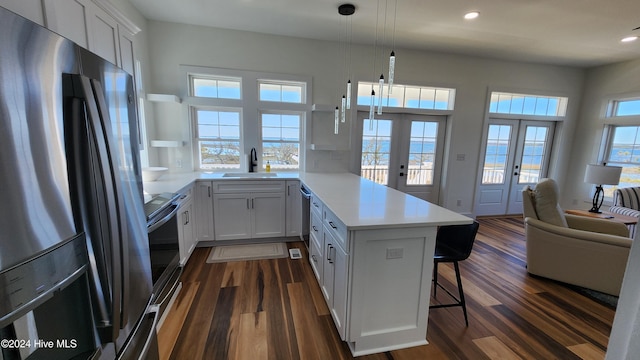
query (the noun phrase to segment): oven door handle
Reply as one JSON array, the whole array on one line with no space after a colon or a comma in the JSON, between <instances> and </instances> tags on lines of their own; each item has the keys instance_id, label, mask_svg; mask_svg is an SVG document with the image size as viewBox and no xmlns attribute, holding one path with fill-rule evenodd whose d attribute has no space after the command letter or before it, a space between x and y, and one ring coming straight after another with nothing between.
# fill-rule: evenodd
<instances>
[{"instance_id":1,"label":"oven door handle","mask_svg":"<svg viewBox=\"0 0 640 360\"><path fill-rule=\"evenodd\" d=\"M173 209L173 210L160 220L148 227L148 233L152 232L166 223L178 212L179 208L180 207L176 204L172 205Z\"/></svg>"}]
</instances>

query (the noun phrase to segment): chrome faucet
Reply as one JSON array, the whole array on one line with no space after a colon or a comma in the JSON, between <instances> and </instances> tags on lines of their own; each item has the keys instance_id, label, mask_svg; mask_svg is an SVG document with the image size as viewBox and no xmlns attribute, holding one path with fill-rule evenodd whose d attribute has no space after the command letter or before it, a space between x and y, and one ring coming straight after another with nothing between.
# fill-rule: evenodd
<instances>
[{"instance_id":1,"label":"chrome faucet","mask_svg":"<svg viewBox=\"0 0 640 360\"><path fill-rule=\"evenodd\" d=\"M251 151L249 165L249 172L256 172L257 162L257 153L255 148L252 148Z\"/></svg>"}]
</instances>

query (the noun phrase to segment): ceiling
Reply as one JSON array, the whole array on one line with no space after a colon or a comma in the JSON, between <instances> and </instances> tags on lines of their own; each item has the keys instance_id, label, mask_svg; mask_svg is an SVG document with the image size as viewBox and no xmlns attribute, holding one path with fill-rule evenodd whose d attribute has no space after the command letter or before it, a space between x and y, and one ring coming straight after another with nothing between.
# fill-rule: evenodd
<instances>
[{"instance_id":1,"label":"ceiling","mask_svg":"<svg viewBox=\"0 0 640 360\"><path fill-rule=\"evenodd\" d=\"M376 37L376 22L378 31L378 42L382 43L383 31L386 46L390 46L395 21L395 49L406 48L529 62L584 67L589 67L640 58L640 40L623 44L620 39L632 35L640 36L640 18L640 1L636 0L427 0L352 0L357 12L351 16L352 42L373 45ZM343 29L347 28L346 18L338 13L338 5L349 1L328 0L129 0L148 19L306 38L337 41L345 38ZM462 15L471 10L478 10L481 16L474 20L464 20ZM397 16L393 16L397 1Z\"/></svg>"}]
</instances>

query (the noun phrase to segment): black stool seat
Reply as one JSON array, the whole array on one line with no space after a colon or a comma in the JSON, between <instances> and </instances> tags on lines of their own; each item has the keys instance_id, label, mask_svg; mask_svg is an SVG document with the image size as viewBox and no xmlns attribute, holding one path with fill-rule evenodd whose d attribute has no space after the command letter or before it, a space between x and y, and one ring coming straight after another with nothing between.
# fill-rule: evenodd
<instances>
[{"instance_id":1,"label":"black stool seat","mask_svg":"<svg viewBox=\"0 0 640 360\"><path fill-rule=\"evenodd\" d=\"M475 221L472 224L443 226L439 227L436 238L436 243L434 255L433 285L433 296L436 297L438 287L442 288L455 302L448 304L431 305L430 308L437 308L461 306L463 310L466 326L468 326L468 320L464 295L462 285L458 262L465 260L470 256L475 238L479 227L479 223ZM459 298L438 283L438 263L450 262L454 264L455 271L458 288Z\"/></svg>"}]
</instances>

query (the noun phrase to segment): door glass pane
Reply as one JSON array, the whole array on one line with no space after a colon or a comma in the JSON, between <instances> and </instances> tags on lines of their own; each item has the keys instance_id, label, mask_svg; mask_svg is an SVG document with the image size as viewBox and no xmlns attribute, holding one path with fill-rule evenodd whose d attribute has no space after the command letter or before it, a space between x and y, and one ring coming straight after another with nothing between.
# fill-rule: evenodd
<instances>
[{"instance_id":1,"label":"door glass pane","mask_svg":"<svg viewBox=\"0 0 640 360\"><path fill-rule=\"evenodd\" d=\"M392 120L373 120L365 119L363 123L362 151L361 170L361 176L380 184L386 185L388 182L388 177L391 137L391 130Z\"/></svg>"},{"instance_id":2,"label":"door glass pane","mask_svg":"<svg viewBox=\"0 0 640 360\"><path fill-rule=\"evenodd\" d=\"M510 139L512 128L510 125L490 125L489 127L482 179L482 184L504 184L505 176L504 176L506 168L510 145Z\"/></svg>"},{"instance_id":3,"label":"door glass pane","mask_svg":"<svg viewBox=\"0 0 640 360\"><path fill-rule=\"evenodd\" d=\"M410 145L406 177L407 185L432 185L433 183L435 154L438 126L437 122L417 121L412 121L411 126Z\"/></svg>"},{"instance_id":4,"label":"door glass pane","mask_svg":"<svg viewBox=\"0 0 640 360\"><path fill-rule=\"evenodd\" d=\"M544 157L545 157L548 132L548 128L539 126L527 126L525 133L524 146L520 163L521 167L518 179L518 184L533 183L537 183L541 175Z\"/></svg>"}]
</instances>

